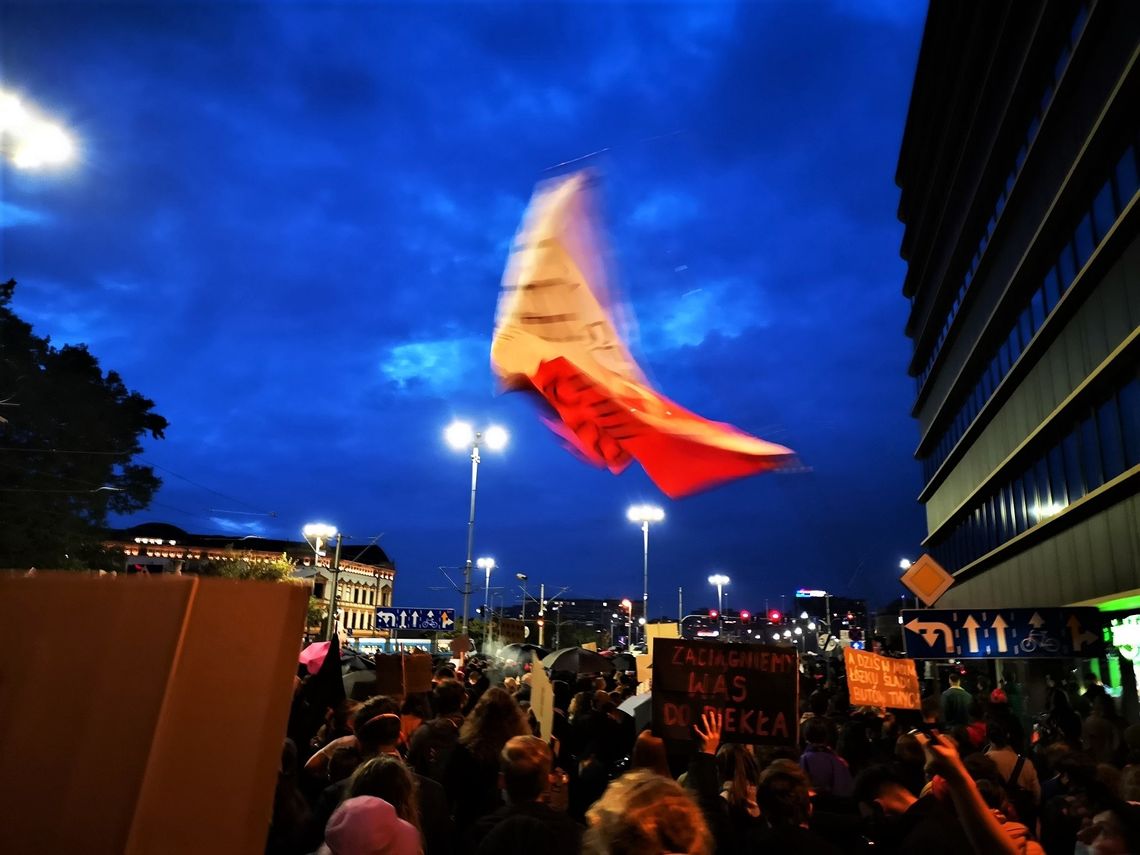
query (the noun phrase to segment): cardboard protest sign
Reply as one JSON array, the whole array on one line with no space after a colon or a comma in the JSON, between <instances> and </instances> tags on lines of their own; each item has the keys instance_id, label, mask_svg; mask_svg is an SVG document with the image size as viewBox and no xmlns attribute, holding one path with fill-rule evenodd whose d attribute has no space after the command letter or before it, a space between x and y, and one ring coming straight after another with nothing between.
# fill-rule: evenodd
<instances>
[{"instance_id":1,"label":"cardboard protest sign","mask_svg":"<svg viewBox=\"0 0 1140 855\"><path fill-rule=\"evenodd\" d=\"M582 645L583 649L597 652L597 642L588 642Z\"/></svg>"},{"instance_id":2,"label":"cardboard protest sign","mask_svg":"<svg viewBox=\"0 0 1140 855\"><path fill-rule=\"evenodd\" d=\"M657 638L679 638L679 632L677 624L673 623L667 623L663 624L647 624L644 628L648 655L652 657L654 650L654 643Z\"/></svg>"},{"instance_id":3,"label":"cardboard protest sign","mask_svg":"<svg viewBox=\"0 0 1140 855\"><path fill-rule=\"evenodd\" d=\"M639 683L647 682L651 679L652 673L651 669L652 663L652 657L646 654L634 656L636 667L636 676Z\"/></svg>"},{"instance_id":4,"label":"cardboard protest sign","mask_svg":"<svg viewBox=\"0 0 1140 855\"><path fill-rule=\"evenodd\" d=\"M854 706L870 706L901 709L921 710L921 694L914 661L910 659L895 659L847 647L843 650L850 703Z\"/></svg>"},{"instance_id":5,"label":"cardboard protest sign","mask_svg":"<svg viewBox=\"0 0 1140 855\"><path fill-rule=\"evenodd\" d=\"M400 696L431 691L432 659L428 654L377 654L375 658L376 670L375 688L366 697L376 694Z\"/></svg>"},{"instance_id":6,"label":"cardboard protest sign","mask_svg":"<svg viewBox=\"0 0 1140 855\"><path fill-rule=\"evenodd\" d=\"M727 644L709 641L657 638L653 657L653 718L654 734L668 740L692 742L694 724L700 724L703 711L716 710L723 712L722 742L795 745L797 739L799 670L797 652L790 647L758 644Z\"/></svg>"},{"instance_id":7,"label":"cardboard protest sign","mask_svg":"<svg viewBox=\"0 0 1140 855\"><path fill-rule=\"evenodd\" d=\"M419 653L404 657L404 694L413 694L430 692L432 688L432 659L430 655Z\"/></svg>"},{"instance_id":8,"label":"cardboard protest sign","mask_svg":"<svg viewBox=\"0 0 1140 855\"><path fill-rule=\"evenodd\" d=\"M554 695L552 685L537 655L532 651L531 689L530 702L531 708L539 724L541 737L545 740L549 740L552 735Z\"/></svg>"}]
</instances>

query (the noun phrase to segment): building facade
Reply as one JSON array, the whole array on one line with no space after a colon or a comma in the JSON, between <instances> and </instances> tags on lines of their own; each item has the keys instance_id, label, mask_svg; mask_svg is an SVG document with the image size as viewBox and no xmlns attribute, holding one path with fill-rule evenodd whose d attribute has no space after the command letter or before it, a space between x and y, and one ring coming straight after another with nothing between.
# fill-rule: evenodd
<instances>
[{"instance_id":1,"label":"building facade","mask_svg":"<svg viewBox=\"0 0 1140 855\"><path fill-rule=\"evenodd\" d=\"M915 454L922 466L928 550L956 579L938 607L1019 606L1089 604L1108 610L1140 594L1140 166L1140 4L1099 1L1025 4L1007 0L980 3L934 0L929 9L898 165L899 217L905 225L901 253L908 265L903 291L911 306L906 332L913 342L914 415L921 435Z\"/></svg>"},{"instance_id":2,"label":"building facade","mask_svg":"<svg viewBox=\"0 0 1140 855\"><path fill-rule=\"evenodd\" d=\"M310 543L247 536L238 539L230 535L191 534L175 526L163 523L148 523L111 533L103 546L121 551L125 555L124 568L128 574L154 574L191 572L203 562L228 560L237 557L252 561L277 561L284 558L296 566L295 575L313 585L312 596L323 602L323 613L328 614L333 585L332 554L316 555ZM378 545L356 546L345 544L341 548L337 600L337 626L341 639L356 646L369 647L388 637L387 631L376 629L375 612L376 606L391 606L395 576L395 565ZM320 634L322 627L315 625L308 628L310 635Z\"/></svg>"}]
</instances>

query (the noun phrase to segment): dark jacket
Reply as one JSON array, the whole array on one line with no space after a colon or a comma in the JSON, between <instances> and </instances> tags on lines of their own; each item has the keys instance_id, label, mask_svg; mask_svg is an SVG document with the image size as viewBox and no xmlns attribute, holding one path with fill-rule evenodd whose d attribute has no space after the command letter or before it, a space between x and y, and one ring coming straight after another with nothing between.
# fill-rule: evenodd
<instances>
[{"instance_id":1,"label":"dark jacket","mask_svg":"<svg viewBox=\"0 0 1140 855\"><path fill-rule=\"evenodd\" d=\"M518 805L506 805L477 821L471 833L466 851L484 855L514 855L528 852L546 855L578 855L583 829L566 814L554 810L542 803L532 802Z\"/></svg>"},{"instance_id":2,"label":"dark jacket","mask_svg":"<svg viewBox=\"0 0 1140 855\"><path fill-rule=\"evenodd\" d=\"M969 714L972 698L968 692L959 686L952 686L942 693L941 700L942 716L943 720L948 727L959 726L968 726L970 719Z\"/></svg>"},{"instance_id":3,"label":"dark jacket","mask_svg":"<svg viewBox=\"0 0 1140 855\"><path fill-rule=\"evenodd\" d=\"M462 837L468 834L477 820L494 812L503 805L498 783L499 768L497 758L492 762L481 762L463 745L459 743L451 754L445 772L443 784L452 809L457 831Z\"/></svg>"}]
</instances>

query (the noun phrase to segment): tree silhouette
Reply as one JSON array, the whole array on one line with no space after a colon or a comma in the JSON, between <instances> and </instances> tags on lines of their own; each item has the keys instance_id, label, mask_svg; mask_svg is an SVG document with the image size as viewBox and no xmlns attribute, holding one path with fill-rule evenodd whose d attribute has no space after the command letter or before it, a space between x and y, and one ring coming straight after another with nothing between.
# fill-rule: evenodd
<instances>
[{"instance_id":1,"label":"tree silhouette","mask_svg":"<svg viewBox=\"0 0 1140 855\"><path fill-rule=\"evenodd\" d=\"M131 462L142 450L140 441L145 434L161 439L169 422L153 411L154 402L128 389L115 371L104 372L85 345L55 347L12 311L11 302L16 283L13 279L0 285L0 454L0 568L80 568L104 566L107 560L99 543L110 512L126 514L146 507L162 482L150 467Z\"/></svg>"}]
</instances>

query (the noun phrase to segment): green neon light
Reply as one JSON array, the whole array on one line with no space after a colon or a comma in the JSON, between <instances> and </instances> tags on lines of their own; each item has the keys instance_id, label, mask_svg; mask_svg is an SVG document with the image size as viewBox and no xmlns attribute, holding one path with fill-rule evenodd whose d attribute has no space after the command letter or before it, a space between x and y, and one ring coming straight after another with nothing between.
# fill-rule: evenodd
<instances>
[{"instance_id":1,"label":"green neon light","mask_svg":"<svg viewBox=\"0 0 1140 855\"><path fill-rule=\"evenodd\" d=\"M1099 604L1095 607L1101 612L1118 611L1136 609L1140 609L1140 595L1134 595L1113 600Z\"/></svg>"}]
</instances>

